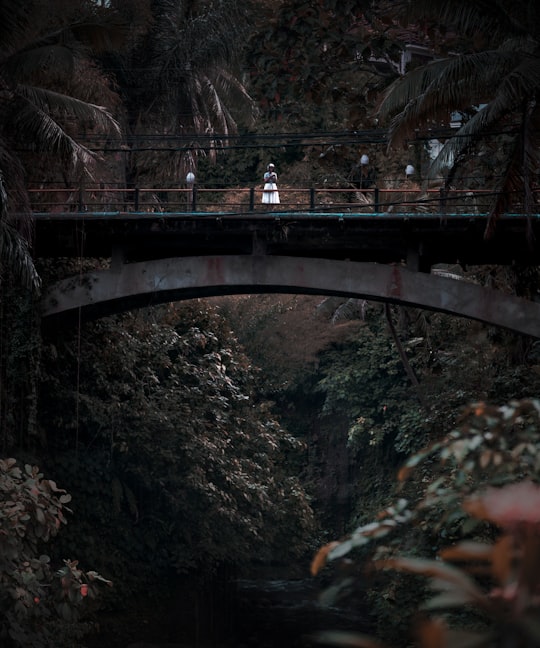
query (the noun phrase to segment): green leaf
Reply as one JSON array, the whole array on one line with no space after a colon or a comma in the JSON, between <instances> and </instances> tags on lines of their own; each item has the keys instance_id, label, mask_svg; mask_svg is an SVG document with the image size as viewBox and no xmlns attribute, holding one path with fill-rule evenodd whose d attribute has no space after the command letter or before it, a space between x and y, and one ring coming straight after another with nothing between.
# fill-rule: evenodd
<instances>
[{"instance_id":1,"label":"green leaf","mask_svg":"<svg viewBox=\"0 0 540 648\"><path fill-rule=\"evenodd\" d=\"M72 621L73 616L72 611L70 605L66 602L64 602L60 604L60 613L62 617L65 621Z\"/></svg>"},{"instance_id":2,"label":"green leaf","mask_svg":"<svg viewBox=\"0 0 540 648\"><path fill-rule=\"evenodd\" d=\"M486 599L482 591L470 577L463 571L457 568L438 561L413 558L392 558L382 562L377 566L418 574L450 584L459 588L467 595L470 601L485 603Z\"/></svg>"},{"instance_id":3,"label":"green leaf","mask_svg":"<svg viewBox=\"0 0 540 648\"><path fill-rule=\"evenodd\" d=\"M35 511L36 517L39 523L44 525L46 521L45 518L43 511L40 507L36 507Z\"/></svg>"},{"instance_id":4,"label":"green leaf","mask_svg":"<svg viewBox=\"0 0 540 648\"><path fill-rule=\"evenodd\" d=\"M355 546L359 546L360 542L353 543L353 539L349 539L339 543L338 545L329 552L327 556L328 560L334 560L343 556L350 552ZM367 540L364 541L367 542Z\"/></svg>"},{"instance_id":5,"label":"green leaf","mask_svg":"<svg viewBox=\"0 0 540 648\"><path fill-rule=\"evenodd\" d=\"M421 607L422 609L429 610L451 608L463 606L471 602L471 598L462 591L464 590L453 590L448 592L444 592L426 601Z\"/></svg>"}]
</instances>

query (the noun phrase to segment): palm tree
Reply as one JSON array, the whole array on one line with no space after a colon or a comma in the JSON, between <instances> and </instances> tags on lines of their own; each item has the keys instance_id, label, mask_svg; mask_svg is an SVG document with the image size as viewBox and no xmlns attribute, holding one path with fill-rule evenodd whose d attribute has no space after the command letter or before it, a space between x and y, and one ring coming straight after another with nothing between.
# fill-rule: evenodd
<instances>
[{"instance_id":1,"label":"palm tree","mask_svg":"<svg viewBox=\"0 0 540 648\"><path fill-rule=\"evenodd\" d=\"M255 106L243 82L240 64L242 48L249 22L249 9L241 8L236 0L220 0L213 2L193 0L158 0L153 5L153 25L134 53L127 67L133 91L129 100L130 124L139 148L147 146L150 150L134 157L132 174L139 178L143 176L148 181L177 183L188 172L196 169L198 155L205 155L215 160L217 152L228 137L238 131L239 123L250 124L255 116Z\"/></svg>"},{"instance_id":2,"label":"palm tree","mask_svg":"<svg viewBox=\"0 0 540 648\"><path fill-rule=\"evenodd\" d=\"M65 173L76 168L79 173L88 173L96 161L96 155L77 139L77 129L118 131L118 124L108 109L81 96L82 92L91 93L89 79L97 84L100 95L107 83L98 73L86 74L92 67L88 59L91 45L109 45L116 26L91 3L82 2L68 7L65 3L18 2L14 0L6 0L0 4L0 193L2 197L2 208L0 216L0 251L14 250L14 224L25 239L30 237L29 203L25 185L36 169L54 168ZM24 276L36 285L37 274L25 272ZM11 262L14 256L0 258L2 263ZM84 83L77 75L84 75Z\"/></svg>"},{"instance_id":3,"label":"palm tree","mask_svg":"<svg viewBox=\"0 0 540 648\"><path fill-rule=\"evenodd\" d=\"M463 117L462 125L449 136L432 166L431 173L447 172L446 184L459 182L460 174L479 174L479 168L491 166L493 198L485 237L492 236L498 216L517 204L527 213L532 212L534 182L540 168L540 107L537 96L540 89L540 6L536 0L516 0L512 2L477 0L412 0L394 3L394 11L409 22L416 20L426 28L426 33L441 35L439 44L452 52L427 65L412 70L390 86L379 108L379 118L390 119L390 146L397 146L431 127L448 126L452 111L460 111ZM483 182L490 183L489 172Z\"/></svg>"}]
</instances>

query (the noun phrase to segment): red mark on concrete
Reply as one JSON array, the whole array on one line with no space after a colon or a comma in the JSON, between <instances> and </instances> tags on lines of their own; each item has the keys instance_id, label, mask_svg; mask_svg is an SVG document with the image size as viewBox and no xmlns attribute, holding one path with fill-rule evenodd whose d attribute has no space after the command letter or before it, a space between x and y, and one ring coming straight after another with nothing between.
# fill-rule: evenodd
<instances>
[{"instance_id":1,"label":"red mark on concrete","mask_svg":"<svg viewBox=\"0 0 540 648\"><path fill-rule=\"evenodd\" d=\"M392 266L391 279L389 283L387 290L387 295L395 297L402 297L402 281L401 268L397 266Z\"/></svg>"},{"instance_id":2,"label":"red mark on concrete","mask_svg":"<svg viewBox=\"0 0 540 648\"><path fill-rule=\"evenodd\" d=\"M206 273L205 282L210 285L219 284L225 284L225 274L223 268L223 263L221 258L210 257L206 262Z\"/></svg>"}]
</instances>

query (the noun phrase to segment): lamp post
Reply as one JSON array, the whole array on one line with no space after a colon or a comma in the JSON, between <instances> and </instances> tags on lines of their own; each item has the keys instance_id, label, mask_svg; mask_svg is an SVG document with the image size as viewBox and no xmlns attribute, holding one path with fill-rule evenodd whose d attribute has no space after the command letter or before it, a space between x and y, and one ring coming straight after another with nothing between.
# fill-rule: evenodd
<instances>
[{"instance_id":1,"label":"lamp post","mask_svg":"<svg viewBox=\"0 0 540 648\"><path fill-rule=\"evenodd\" d=\"M364 154L363 154L360 159L360 189L363 189L364 179L364 172L365 168L369 163L369 159L368 155Z\"/></svg>"},{"instance_id":2,"label":"lamp post","mask_svg":"<svg viewBox=\"0 0 540 648\"><path fill-rule=\"evenodd\" d=\"M186 176L186 184L189 190L187 199L188 203L188 207L190 206L192 211L195 211L195 182L196 178L194 173L190 171Z\"/></svg>"}]
</instances>

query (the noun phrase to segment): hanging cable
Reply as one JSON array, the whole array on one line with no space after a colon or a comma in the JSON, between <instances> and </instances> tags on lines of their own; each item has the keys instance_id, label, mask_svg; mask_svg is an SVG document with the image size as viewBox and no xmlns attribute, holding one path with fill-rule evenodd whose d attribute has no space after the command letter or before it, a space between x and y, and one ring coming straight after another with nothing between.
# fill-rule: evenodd
<instances>
[{"instance_id":1,"label":"hanging cable","mask_svg":"<svg viewBox=\"0 0 540 648\"><path fill-rule=\"evenodd\" d=\"M75 424L76 428L75 435L75 460L78 464L79 454L79 433L80 411L80 380L81 358L81 338L82 316L82 307L79 305L77 313L78 322L77 323L77 353L76 376L76 409L75 413L76 419ZM79 287L82 287L83 271L84 234L84 221L82 221L82 225L80 229L79 258Z\"/></svg>"}]
</instances>

